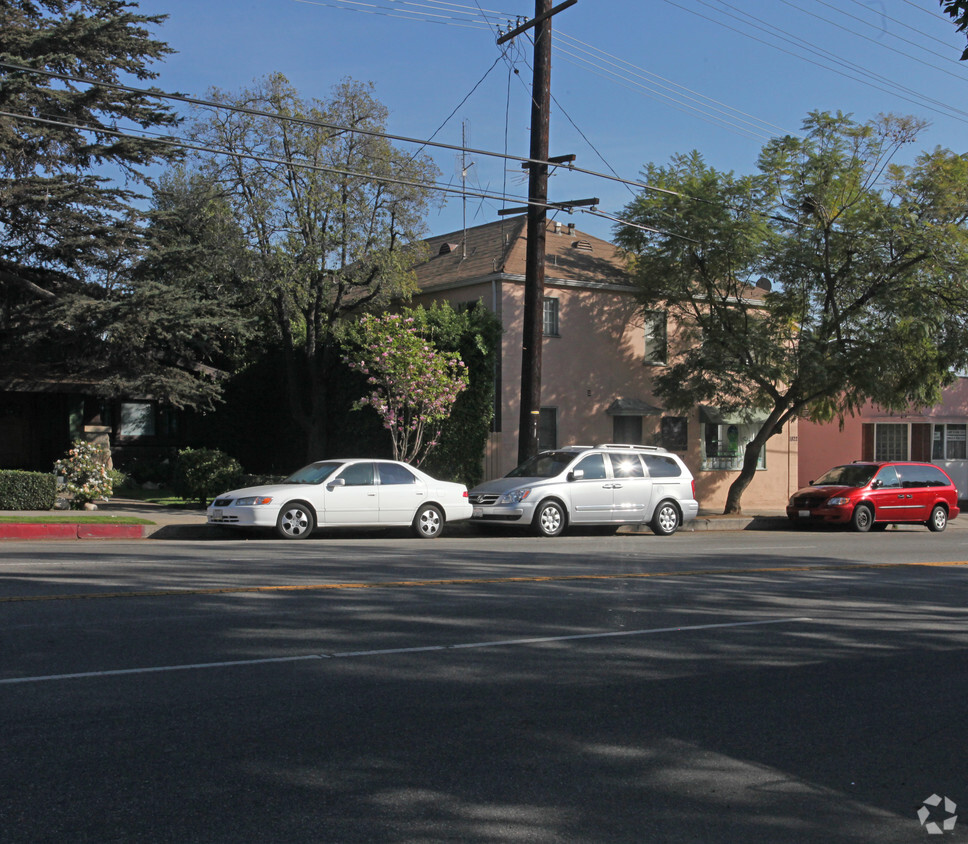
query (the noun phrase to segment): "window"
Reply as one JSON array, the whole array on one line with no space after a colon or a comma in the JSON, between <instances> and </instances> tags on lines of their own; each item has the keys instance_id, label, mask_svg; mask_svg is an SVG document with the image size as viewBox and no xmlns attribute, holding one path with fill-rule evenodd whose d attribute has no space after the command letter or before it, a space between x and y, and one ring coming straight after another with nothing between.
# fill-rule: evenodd
<instances>
[{"instance_id":1,"label":"window","mask_svg":"<svg viewBox=\"0 0 968 844\"><path fill-rule=\"evenodd\" d=\"M674 459L670 457L661 455L647 454L644 459L649 470L650 477L680 477L682 473L682 469L679 463Z\"/></svg>"},{"instance_id":2,"label":"window","mask_svg":"<svg viewBox=\"0 0 968 844\"><path fill-rule=\"evenodd\" d=\"M642 416L617 416L613 416L613 442L620 443L639 445L643 444L642 437L643 424L642 423Z\"/></svg>"},{"instance_id":3,"label":"window","mask_svg":"<svg viewBox=\"0 0 968 844\"><path fill-rule=\"evenodd\" d=\"M608 453L612 467L612 473L614 478L640 478L644 477L644 471L638 454L626 454Z\"/></svg>"},{"instance_id":4,"label":"window","mask_svg":"<svg viewBox=\"0 0 968 844\"><path fill-rule=\"evenodd\" d=\"M557 408L541 408L539 416L538 445L540 450L548 450L557 448Z\"/></svg>"},{"instance_id":5,"label":"window","mask_svg":"<svg viewBox=\"0 0 968 844\"><path fill-rule=\"evenodd\" d=\"M688 425L686 417L673 417L662 417L660 425L661 445L669 451L684 452L688 450Z\"/></svg>"},{"instance_id":6,"label":"window","mask_svg":"<svg viewBox=\"0 0 968 844\"><path fill-rule=\"evenodd\" d=\"M659 364L663 365L667 363L667 315L665 311L653 311L644 313L644 363L649 364Z\"/></svg>"},{"instance_id":7,"label":"window","mask_svg":"<svg viewBox=\"0 0 968 844\"><path fill-rule=\"evenodd\" d=\"M892 466L888 466L881 469L876 476L876 480L880 482L880 488L892 489L901 487L901 483L897 473L897 469Z\"/></svg>"},{"instance_id":8,"label":"window","mask_svg":"<svg viewBox=\"0 0 968 844\"><path fill-rule=\"evenodd\" d=\"M874 438L874 461L902 461L908 459L908 424L883 424L877 423L875 427Z\"/></svg>"},{"instance_id":9,"label":"window","mask_svg":"<svg viewBox=\"0 0 968 844\"><path fill-rule=\"evenodd\" d=\"M393 485L414 484L416 480L415 476L406 467L390 463L378 463L380 485Z\"/></svg>"},{"instance_id":10,"label":"window","mask_svg":"<svg viewBox=\"0 0 968 844\"><path fill-rule=\"evenodd\" d=\"M559 300L556 298L549 298L547 297L543 299L543 336L560 336L559 331Z\"/></svg>"},{"instance_id":11,"label":"window","mask_svg":"<svg viewBox=\"0 0 968 844\"><path fill-rule=\"evenodd\" d=\"M346 486L366 486L373 485L374 481L373 467L373 463L358 463L347 466L338 477L344 479Z\"/></svg>"},{"instance_id":12,"label":"window","mask_svg":"<svg viewBox=\"0 0 968 844\"><path fill-rule=\"evenodd\" d=\"M966 424L961 424L934 424L932 459L939 460L961 460L968 459L968 450L966 440Z\"/></svg>"},{"instance_id":13,"label":"window","mask_svg":"<svg viewBox=\"0 0 968 844\"><path fill-rule=\"evenodd\" d=\"M584 479L588 480L605 479L606 477L604 458L602 454L591 454L581 460L574 466L574 471L582 471Z\"/></svg>"},{"instance_id":14,"label":"window","mask_svg":"<svg viewBox=\"0 0 968 844\"><path fill-rule=\"evenodd\" d=\"M703 451L702 470L738 470L742 468L746 445L754 438L759 426L747 424L703 423ZM765 469L765 448L760 451L757 463L757 469Z\"/></svg>"},{"instance_id":15,"label":"window","mask_svg":"<svg viewBox=\"0 0 968 844\"><path fill-rule=\"evenodd\" d=\"M149 403L126 402L121 404L121 414L119 434L126 437L154 436L156 433L154 407Z\"/></svg>"}]
</instances>

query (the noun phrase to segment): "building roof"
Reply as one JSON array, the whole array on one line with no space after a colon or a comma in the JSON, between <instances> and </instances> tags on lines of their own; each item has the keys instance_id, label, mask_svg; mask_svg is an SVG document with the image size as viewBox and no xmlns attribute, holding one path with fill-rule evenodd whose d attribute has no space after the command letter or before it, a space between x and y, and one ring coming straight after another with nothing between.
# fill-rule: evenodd
<instances>
[{"instance_id":1,"label":"building roof","mask_svg":"<svg viewBox=\"0 0 968 844\"><path fill-rule=\"evenodd\" d=\"M526 216L518 216L426 239L432 257L415 268L421 290L429 290L439 286L493 279L497 276L523 278L525 274L527 239ZM630 280L622 250L609 242L577 230L573 225L550 221L547 225L545 283L573 283L630 286Z\"/></svg>"}]
</instances>

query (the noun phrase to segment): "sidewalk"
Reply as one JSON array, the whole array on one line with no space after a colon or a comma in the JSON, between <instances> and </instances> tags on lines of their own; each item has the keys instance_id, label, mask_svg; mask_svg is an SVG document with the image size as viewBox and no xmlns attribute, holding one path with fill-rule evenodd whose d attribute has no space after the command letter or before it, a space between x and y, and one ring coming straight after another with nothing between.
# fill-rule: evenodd
<instances>
[{"instance_id":1,"label":"sidewalk","mask_svg":"<svg viewBox=\"0 0 968 844\"><path fill-rule=\"evenodd\" d=\"M239 538L240 534L229 528L207 524L206 511L200 508L182 508L166 507L131 499L114 498L108 502L99 502L97 510L83 514L124 518L132 517L150 521L147 525L82 524L73 519L81 512L64 510L44 511L0 511L0 517L21 516L32 519L35 523L0 523L0 540L59 540L78 539L125 540L142 539L165 540L219 540ZM727 516L717 512L700 510L698 518L683 527L682 532L715 531L731 531L794 530L782 509L770 510L763 509L749 515ZM461 536L474 535L476 528L468 522L454 522L447 525L444 536ZM618 529L619 534L652 534L651 529L644 525L626 525ZM949 529L968 529L968 513L949 522ZM912 526L907 529L926 529L921 526ZM43 523L36 523L37 519L45 519Z\"/></svg>"},{"instance_id":2,"label":"sidewalk","mask_svg":"<svg viewBox=\"0 0 968 844\"><path fill-rule=\"evenodd\" d=\"M109 516L120 519L133 517L150 521L150 525L131 525L103 523L95 524L78 523L75 519L82 511L55 510L51 511L0 511L0 517L23 516L25 523L0 523L0 540L59 539L97 539L212 540L239 537L231 528L207 525L205 509L165 507L132 499L114 498L107 502L100 502L96 511L83 511L85 515ZM684 531L729 530L765 530L787 528L789 524L784 512L778 510L742 516L726 516L716 513L700 511L699 518L685 526ZM475 529L468 521L447 524L446 535L470 535ZM625 526L618 529L621 534L637 533L652 534L648 526Z\"/></svg>"}]
</instances>

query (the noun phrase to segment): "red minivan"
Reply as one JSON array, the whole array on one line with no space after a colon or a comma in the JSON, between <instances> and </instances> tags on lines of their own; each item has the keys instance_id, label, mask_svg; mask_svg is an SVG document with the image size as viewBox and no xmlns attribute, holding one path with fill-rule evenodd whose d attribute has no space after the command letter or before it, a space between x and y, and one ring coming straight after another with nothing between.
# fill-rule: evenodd
<instances>
[{"instance_id":1,"label":"red minivan","mask_svg":"<svg viewBox=\"0 0 968 844\"><path fill-rule=\"evenodd\" d=\"M857 461L834 467L791 497L786 510L788 517L795 523L817 523L850 524L856 531L882 530L892 523L909 523L924 524L933 532L943 531L948 521L959 516L958 492L950 477L934 464L898 461L884 462Z\"/></svg>"}]
</instances>

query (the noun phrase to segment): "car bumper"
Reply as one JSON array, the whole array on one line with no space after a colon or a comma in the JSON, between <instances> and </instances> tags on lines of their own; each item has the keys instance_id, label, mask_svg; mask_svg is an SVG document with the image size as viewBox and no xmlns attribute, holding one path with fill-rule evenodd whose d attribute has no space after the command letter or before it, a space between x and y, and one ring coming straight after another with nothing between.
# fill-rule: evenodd
<instances>
[{"instance_id":1,"label":"car bumper","mask_svg":"<svg viewBox=\"0 0 968 844\"><path fill-rule=\"evenodd\" d=\"M523 523L530 524L533 516L533 507L523 508L520 504L508 505L497 504L488 506L473 506L471 519L472 523L485 524L508 524Z\"/></svg>"},{"instance_id":2,"label":"car bumper","mask_svg":"<svg viewBox=\"0 0 968 844\"><path fill-rule=\"evenodd\" d=\"M270 528L276 525L278 513L278 508L235 506L229 506L221 508L210 507L207 511L207 523L224 526L253 527L263 527Z\"/></svg>"},{"instance_id":3,"label":"car bumper","mask_svg":"<svg viewBox=\"0 0 968 844\"><path fill-rule=\"evenodd\" d=\"M799 508L794 506L787 506L786 511L787 516L793 521L807 523L818 523L844 524L850 521L853 510L853 506L833 507L817 507L810 509Z\"/></svg>"}]
</instances>

